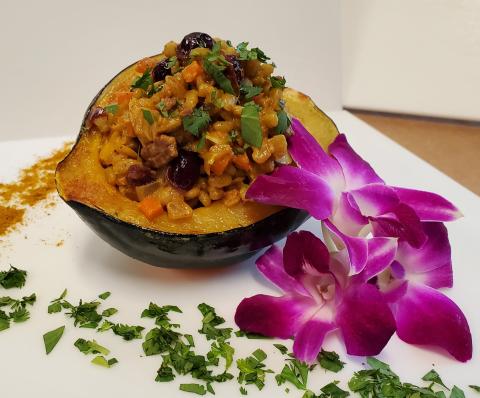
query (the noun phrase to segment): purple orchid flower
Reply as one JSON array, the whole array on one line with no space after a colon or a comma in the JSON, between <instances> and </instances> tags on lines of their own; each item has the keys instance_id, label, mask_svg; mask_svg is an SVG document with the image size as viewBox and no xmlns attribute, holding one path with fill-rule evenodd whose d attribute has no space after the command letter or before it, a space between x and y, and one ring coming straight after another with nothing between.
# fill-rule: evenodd
<instances>
[{"instance_id":1,"label":"purple orchid flower","mask_svg":"<svg viewBox=\"0 0 480 398\"><path fill-rule=\"evenodd\" d=\"M298 359L311 363L317 356L326 335L336 329L341 331L348 353L354 355L375 355L379 354L395 331L395 323L393 315L381 291L374 285L365 283L351 284L348 276L349 264L344 262L340 254L331 256L325 244L311 233L306 231L290 233L283 251L274 245L256 261L258 270L285 293L282 297L277 297L261 294L243 299L236 310L235 321L242 330L273 337L284 338L294 337L293 352ZM384 269L393 261L397 245L395 239L375 238L368 241L370 256L367 263L370 269Z\"/></svg>"},{"instance_id":2,"label":"purple orchid flower","mask_svg":"<svg viewBox=\"0 0 480 398\"><path fill-rule=\"evenodd\" d=\"M418 250L404 241L399 241L396 256L390 265L385 266L385 262L371 262L367 264L364 270L353 278L356 282L374 282L385 295L391 306L397 324L397 334L403 341L413 344L437 346L444 349L459 361L464 362L472 358L472 338L466 318L459 307L450 299L436 289L453 286L453 275L451 259L451 252L447 230L442 223L423 223L422 227L427 239L424 245Z\"/></svg>"},{"instance_id":3,"label":"purple orchid flower","mask_svg":"<svg viewBox=\"0 0 480 398\"><path fill-rule=\"evenodd\" d=\"M329 148L330 155L324 150L298 120L292 119L293 134L289 139L289 151L297 166L282 166L269 175L260 175L251 185L247 193L247 197L258 202L307 210L313 217L323 221L326 235L330 235L337 247L346 247L350 260L353 273L358 273L364 268L368 258L368 240L366 236L373 232L376 236L395 237L408 242L412 247L419 248L424 244L426 237L421 225L421 221L452 221L461 215L457 208L451 203L437 194L421 191L389 186L378 176L370 165L352 150L344 134L339 134Z\"/></svg>"}]
</instances>

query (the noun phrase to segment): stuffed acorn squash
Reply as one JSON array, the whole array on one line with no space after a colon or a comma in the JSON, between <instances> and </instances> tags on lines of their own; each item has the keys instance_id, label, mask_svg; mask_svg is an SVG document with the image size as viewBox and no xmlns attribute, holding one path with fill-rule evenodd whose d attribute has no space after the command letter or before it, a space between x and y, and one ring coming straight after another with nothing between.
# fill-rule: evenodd
<instances>
[{"instance_id":1,"label":"stuffed acorn squash","mask_svg":"<svg viewBox=\"0 0 480 398\"><path fill-rule=\"evenodd\" d=\"M56 173L57 190L64 201L73 208L84 221L107 242L128 255L154 265L173 267L211 266L236 262L252 255L260 249L282 238L309 217L304 211L269 206L249 201L245 196L250 183L260 174L269 173L279 166L293 163L288 151L289 117L297 117L325 148L338 132L332 121L306 96L285 86L285 78L273 75L274 65L259 48L248 49L247 42L234 47L229 41L214 39L204 33L195 32L186 36L179 44L168 42L161 54L141 60L120 72L97 94L86 111L77 140L71 152L58 166Z\"/></svg>"}]
</instances>

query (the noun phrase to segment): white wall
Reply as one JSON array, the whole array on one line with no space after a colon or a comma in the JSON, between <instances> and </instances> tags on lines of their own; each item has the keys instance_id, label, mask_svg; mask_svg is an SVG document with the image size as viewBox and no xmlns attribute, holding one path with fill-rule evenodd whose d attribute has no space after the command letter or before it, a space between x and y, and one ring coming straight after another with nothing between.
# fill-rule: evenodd
<instances>
[{"instance_id":1,"label":"white wall","mask_svg":"<svg viewBox=\"0 0 480 398\"><path fill-rule=\"evenodd\" d=\"M348 107L475 120L480 120L480 0L344 0L342 4L343 62L343 103Z\"/></svg>"},{"instance_id":2,"label":"white wall","mask_svg":"<svg viewBox=\"0 0 480 398\"><path fill-rule=\"evenodd\" d=\"M48 136L73 135L77 133L84 110L98 90L117 72L136 60L162 51L164 43L173 39L180 41L184 35L193 31L202 31L237 42L248 41L264 50L277 63L279 73L285 74L288 84L309 94L324 108L337 109L341 108L340 24L340 6L336 0L305 1L300 4L287 0L245 0L241 1L203 0L162 1L156 0L108 0L100 1L30 0L26 1L2 1L0 8L0 74L1 78L0 107L0 140Z\"/></svg>"}]
</instances>

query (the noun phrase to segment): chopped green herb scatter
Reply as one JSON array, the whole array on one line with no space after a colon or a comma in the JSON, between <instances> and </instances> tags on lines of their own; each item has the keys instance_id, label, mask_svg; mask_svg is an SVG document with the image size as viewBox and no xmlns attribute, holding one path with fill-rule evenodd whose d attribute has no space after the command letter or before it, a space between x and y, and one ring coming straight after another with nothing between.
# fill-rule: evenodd
<instances>
[{"instance_id":1,"label":"chopped green herb scatter","mask_svg":"<svg viewBox=\"0 0 480 398\"><path fill-rule=\"evenodd\" d=\"M132 84L131 89L139 88L145 91L147 91L150 86L153 85L153 81L151 71L151 69L147 69L143 74L141 77L140 77Z\"/></svg>"},{"instance_id":2,"label":"chopped green herb scatter","mask_svg":"<svg viewBox=\"0 0 480 398\"><path fill-rule=\"evenodd\" d=\"M233 361L233 356L235 351L233 347L228 343L223 341L217 342L212 342L211 349L207 355L208 360L212 363L215 363L217 358L221 357L225 359L225 370L229 369Z\"/></svg>"},{"instance_id":3,"label":"chopped green herb scatter","mask_svg":"<svg viewBox=\"0 0 480 398\"><path fill-rule=\"evenodd\" d=\"M264 63L270 59L261 49L257 48L247 49L248 43L249 42L241 42L236 48L239 54L239 58L238 59L243 61L250 60L257 60Z\"/></svg>"},{"instance_id":4,"label":"chopped green herb scatter","mask_svg":"<svg viewBox=\"0 0 480 398\"><path fill-rule=\"evenodd\" d=\"M351 394L347 391L343 390L339 388L336 382L333 382L328 384L321 388L322 393L319 398L345 398L349 396Z\"/></svg>"},{"instance_id":5,"label":"chopped green herb scatter","mask_svg":"<svg viewBox=\"0 0 480 398\"><path fill-rule=\"evenodd\" d=\"M47 355L53 350L61 338L64 332L65 326L62 326L58 328L48 332L43 335L44 344L45 346L45 350Z\"/></svg>"},{"instance_id":6,"label":"chopped green herb scatter","mask_svg":"<svg viewBox=\"0 0 480 398\"><path fill-rule=\"evenodd\" d=\"M439 384L440 385L447 389L449 389L443 382L440 377L438 373L434 370L432 369L426 374L422 377L422 380L427 381L428 381Z\"/></svg>"},{"instance_id":7,"label":"chopped green herb scatter","mask_svg":"<svg viewBox=\"0 0 480 398\"><path fill-rule=\"evenodd\" d=\"M231 94L235 94L231 81L225 76L224 72L225 66L223 65L219 65L210 60L213 59L209 57L204 59L203 66L205 70L215 81L221 89L227 93Z\"/></svg>"},{"instance_id":8,"label":"chopped green herb scatter","mask_svg":"<svg viewBox=\"0 0 480 398\"><path fill-rule=\"evenodd\" d=\"M235 335L238 337L245 337L248 339L271 339L271 337L262 335L260 334L247 332L240 330L239 330L235 332Z\"/></svg>"},{"instance_id":9,"label":"chopped green herb scatter","mask_svg":"<svg viewBox=\"0 0 480 398\"><path fill-rule=\"evenodd\" d=\"M291 124L291 121L286 112L282 109L277 112L278 123L276 127L275 128L275 132L278 134L283 134L287 131Z\"/></svg>"},{"instance_id":10,"label":"chopped green herb scatter","mask_svg":"<svg viewBox=\"0 0 480 398\"><path fill-rule=\"evenodd\" d=\"M474 389L472 390L479 392L480 394L480 386L474 385L469 385L469 388Z\"/></svg>"},{"instance_id":11,"label":"chopped green herb scatter","mask_svg":"<svg viewBox=\"0 0 480 398\"><path fill-rule=\"evenodd\" d=\"M102 319L102 315L97 312L97 309L100 304L98 301L84 302L80 299L79 303L76 307L72 305L66 301L61 302L62 307L71 310L65 314L74 319L74 326L93 328L97 328L98 324Z\"/></svg>"},{"instance_id":12,"label":"chopped green herb scatter","mask_svg":"<svg viewBox=\"0 0 480 398\"><path fill-rule=\"evenodd\" d=\"M230 328L218 328L217 326L225 323L225 319L217 315L214 308L204 303L197 306L203 316L202 323L202 328L198 332L206 335L207 340L226 340L231 337L232 329Z\"/></svg>"},{"instance_id":13,"label":"chopped green herb scatter","mask_svg":"<svg viewBox=\"0 0 480 398\"><path fill-rule=\"evenodd\" d=\"M112 327L112 331L117 335L123 337L123 339L129 341L135 339L141 339L142 337L142 332L145 328L141 326L135 326L123 324L114 324Z\"/></svg>"},{"instance_id":14,"label":"chopped green herb scatter","mask_svg":"<svg viewBox=\"0 0 480 398\"><path fill-rule=\"evenodd\" d=\"M315 365L311 367L306 363L293 358L289 358L286 363L280 374L277 374L275 378L279 386L287 381L294 385L297 389L304 390L307 388L308 377L310 370L312 370Z\"/></svg>"},{"instance_id":15,"label":"chopped green herb scatter","mask_svg":"<svg viewBox=\"0 0 480 398\"><path fill-rule=\"evenodd\" d=\"M35 303L36 299L36 294L34 293L29 296L25 296L20 300L18 300L8 296L0 297L0 307L4 307L9 306L11 311L7 314L4 310L0 310L0 331L8 329L10 326L10 321L17 323L26 322L30 317L30 312L26 309L27 305L31 306Z\"/></svg>"},{"instance_id":16,"label":"chopped green herb scatter","mask_svg":"<svg viewBox=\"0 0 480 398\"><path fill-rule=\"evenodd\" d=\"M179 389L182 391L193 393L200 395L204 395L206 394L206 390L205 386L199 384L191 383L189 384L180 384Z\"/></svg>"},{"instance_id":17,"label":"chopped green herb scatter","mask_svg":"<svg viewBox=\"0 0 480 398\"><path fill-rule=\"evenodd\" d=\"M168 315L170 311L179 313L183 312L176 306L171 305L159 306L156 304L151 302L148 308L143 310L141 317L155 318L155 324L159 326L170 327L179 327L179 324L171 324Z\"/></svg>"},{"instance_id":18,"label":"chopped green herb scatter","mask_svg":"<svg viewBox=\"0 0 480 398\"><path fill-rule=\"evenodd\" d=\"M287 347L281 344L273 344L275 348L277 348L284 356L288 351Z\"/></svg>"},{"instance_id":19,"label":"chopped green herb scatter","mask_svg":"<svg viewBox=\"0 0 480 398\"><path fill-rule=\"evenodd\" d=\"M285 87L286 81L284 77L278 76L272 76L271 78L270 76L270 81L273 88L281 88L283 89Z\"/></svg>"},{"instance_id":20,"label":"chopped green herb scatter","mask_svg":"<svg viewBox=\"0 0 480 398\"><path fill-rule=\"evenodd\" d=\"M148 356L169 352L172 348L179 340L181 334L169 329L163 327L155 328L151 330L146 334L145 339L142 346L144 353Z\"/></svg>"},{"instance_id":21,"label":"chopped green herb scatter","mask_svg":"<svg viewBox=\"0 0 480 398\"><path fill-rule=\"evenodd\" d=\"M207 127L211 120L209 113L201 108L197 108L189 115L184 117L182 121L184 129L189 132L194 136L198 137L203 130Z\"/></svg>"},{"instance_id":22,"label":"chopped green herb scatter","mask_svg":"<svg viewBox=\"0 0 480 398\"><path fill-rule=\"evenodd\" d=\"M7 271L0 271L0 284L3 288L7 289L16 288L20 288L24 286L26 282L27 271L16 268L17 267L10 266L10 269Z\"/></svg>"},{"instance_id":23,"label":"chopped green herb scatter","mask_svg":"<svg viewBox=\"0 0 480 398\"><path fill-rule=\"evenodd\" d=\"M273 373L273 371L264 367L266 366L263 362L266 358L265 352L259 349L250 356L246 358L242 359L238 359L236 363L239 370L239 374L238 379L239 384L254 384L260 390L262 390L265 384L265 378L267 373Z\"/></svg>"},{"instance_id":24,"label":"chopped green herb scatter","mask_svg":"<svg viewBox=\"0 0 480 398\"><path fill-rule=\"evenodd\" d=\"M119 107L118 104L111 104L104 107L105 111L109 113L114 114L118 111Z\"/></svg>"},{"instance_id":25,"label":"chopped green herb scatter","mask_svg":"<svg viewBox=\"0 0 480 398\"><path fill-rule=\"evenodd\" d=\"M153 125L155 121L152 114L150 110L146 109L142 109L143 116L146 121L147 121L149 125Z\"/></svg>"},{"instance_id":26,"label":"chopped green herb scatter","mask_svg":"<svg viewBox=\"0 0 480 398\"><path fill-rule=\"evenodd\" d=\"M249 101L253 99L253 97L254 97L260 94L263 90L261 87L259 87L248 85L242 84L240 88L240 93L244 95L245 100Z\"/></svg>"},{"instance_id":27,"label":"chopped green herb scatter","mask_svg":"<svg viewBox=\"0 0 480 398\"><path fill-rule=\"evenodd\" d=\"M458 387L454 385L451 391L450 398L465 398L465 394L464 394L463 390L462 390Z\"/></svg>"},{"instance_id":28,"label":"chopped green herb scatter","mask_svg":"<svg viewBox=\"0 0 480 398\"><path fill-rule=\"evenodd\" d=\"M104 310L101 315L104 317L109 317L117 313L119 311L115 308L109 308L105 310Z\"/></svg>"},{"instance_id":29,"label":"chopped green herb scatter","mask_svg":"<svg viewBox=\"0 0 480 398\"><path fill-rule=\"evenodd\" d=\"M239 390L242 395L247 395L248 393L246 389L242 386L241 386Z\"/></svg>"},{"instance_id":30,"label":"chopped green herb scatter","mask_svg":"<svg viewBox=\"0 0 480 398\"><path fill-rule=\"evenodd\" d=\"M114 364L118 363L118 360L116 358L112 358L107 360L104 356L96 356L96 357L92 359L91 363L107 368L109 368L113 366Z\"/></svg>"},{"instance_id":31,"label":"chopped green herb scatter","mask_svg":"<svg viewBox=\"0 0 480 398\"><path fill-rule=\"evenodd\" d=\"M336 373L343 369L345 362L341 362L339 355L335 352L331 351L326 351L322 349L317 358L319 363L322 368L326 369Z\"/></svg>"},{"instance_id":32,"label":"chopped green herb scatter","mask_svg":"<svg viewBox=\"0 0 480 398\"><path fill-rule=\"evenodd\" d=\"M112 292L107 291L107 292L102 293L97 296L100 298L100 299L105 300L110 297L111 293Z\"/></svg>"},{"instance_id":33,"label":"chopped green herb scatter","mask_svg":"<svg viewBox=\"0 0 480 398\"><path fill-rule=\"evenodd\" d=\"M91 354L96 354L109 355L110 351L106 348L100 345L94 340L86 340L82 338L78 338L74 344L74 346L78 348L79 350L80 351L86 355Z\"/></svg>"},{"instance_id":34,"label":"chopped green herb scatter","mask_svg":"<svg viewBox=\"0 0 480 398\"><path fill-rule=\"evenodd\" d=\"M262 143L262 132L260 122L260 116L258 108L255 104L251 103L246 103L242 109L241 118L241 133L243 138L245 142L255 147L261 147Z\"/></svg>"}]
</instances>

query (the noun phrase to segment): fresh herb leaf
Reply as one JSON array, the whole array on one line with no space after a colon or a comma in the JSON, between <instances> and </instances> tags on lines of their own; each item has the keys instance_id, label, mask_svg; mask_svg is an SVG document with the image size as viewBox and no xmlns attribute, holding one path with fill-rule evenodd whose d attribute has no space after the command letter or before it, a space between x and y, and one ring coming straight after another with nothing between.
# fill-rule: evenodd
<instances>
[{"instance_id":1,"label":"fresh herb leaf","mask_svg":"<svg viewBox=\"0 0 480 398\"><path fill-rule=\"evenodd\" d=\"M7 271L0 271L0 284L3 288L7 289L14 288L20 288L24 286L26 282L27 271L16 268L17 267L10 266L10 269Z\"/></svg>"},{"instance_id":2,"label":"fresh herb leaf","mask_svg":"<svg viewBox=\"0 0 480 398\"><path fill-rule=\"evenodd\" d=\"M55 347L61 338L64 332L65 326L62 326L58 328L48 332L43 335L43 338L46 352L47 356Z\"/></svg>"},{"instance_id":3,"label":"fresh herb leaf","mask_svg":"<svg viewBox=\"0 0 480 398\"><path fill-rule=\"evenodd\" d=\"M271 81L272 88L279 88L283 89L285 87L286 81L284 77L278 76L271 76L270 79L270 83Z\"/></svg>"},{"instance_id":4,"label":"fresh herb leaf","mask_svg":"<svg viewBox=\"0 0 480 398\"><path fill-rule=\"evenodd\" d=\"M103 300L106 300L109 296L110 298L111 293L107 291L106 292L99 294L98 297Z\"/></svg>"},{"instance_id":5,"label":"fresh herb leaf","mask_svg":"<svg viewBox=\"0 0 480 398\"><path fill-rule=\"evenodd\" d=\"M175 56L173 56L169 58L167 63L166 66L167 69L171 69L177 62L177 57Z\"/></svg>"},{"instance_id":6,"label":"fresh herb leaf","mask_svg":"<svg viewBox=\"0 0 480 398\"><path fill-rule=\"evenodd\" d=\"M196 146L196 150L199 151L200 151L205 147L206 141L206 134L202 134L202 135Z\"/></svg>"},{"instance_id":7,"label":"fresh herb leaf","mask_svg":"<svg viewBox=\"0 0 480 398\"><path fill-rule=\"evenodd\" d=\"M64 289L64 290L58 298L51 301L51 303L48 307L48 314L61 312L62 308L62 300L66 297L67 293L67 289Z\"/></svg>"},{"instance_id":8,"label":"fresh herb leaf","mask_svg":"<svg viewBox=\"0 0 480 398\"><path fill-rule=\"evenodd\" d=\"M432 369L426 374L422 377L422 380L431 382L436 383L444 387L448 390L450 389L444 384L439 375L436 371Z\"/></svg>"},{"instance_id":9,"label":"fresh herb leaf","mask_svg":"<svg viewBox=\"0 0 480 398\"><path fill-rule=\"evenodd\" d=\"M249 103L248 103L243 106L241 117L241 132L242 136L246 143L256 147L261 147L262 143L262 131L260 123L260 119L258 107Z\"/></svg>"},{"instance_id":10,"label":"fresh herb leaf","mask_svg":"<svg viewBox=\"0 0 480 398\"><path fill-rule=\"evenodd\" d=\"M469 387L475 391L479 392L480 394L480 386L474 385L469 385Z\"/></svg>"},{"instance_id":11,"label":"fresh herb leaf","mask_svg":"<svg viewBox=\"0 0 480 398\"><path fill-rule=\"evenodd\" d=\"M118 361L116 358L112 358L108 360L103 356L96 356L96 357L92 359L91 363L104 367L109 368L115 364L119 362Z\"/></svg>"},{"instance_id":12,"label":"fresh herb leaf","mask_svg":"<svg viewBox=\"0 0 480 398\"><path fill-rule=\"evenodd\" d=\"M15 310L9 314L10 319L11 319L16 323L24 322L24 321L28 320L30 315L26 308L22 307Z\"/></svg>"},{"instance_id":13,"label":"fresh herb leaf","mask_svg":"<svg viewBox=\"0 0 480 398\"><path fill-rule=\"evenodd\" d=\"M115 308L108 308L103 311L101 315L104 317L109 317L117 313L119 311Z\"/></svg>"},{"instance_id":14,"label":"fresh herb leaf","mask_svg":"<svg viewBox=\"0 0 480 398\"><path fill-rule=\"evenodd\" d=\"M451 391L450 398L465 398L465 394L464 394L463 390L462 390L458 387L454 385Z\"/></svg>"},{"instance_id":15,"label":"fresh herb leaf","mask_svg":"<svg viewBox=\"0 0 480 398\"><path fill-rule=\"evenodd\" d=\"M247 395L248 393L246 389L242 386L241 386L239 390L242 396L243 395Z\"/></svg>"},{"instance_id":16,"label":"fresh herb leaf","mask_svg":"<svg viewBox=\"0 0 480 398\"><path fill-rule=\"evenodd\" d=\"M147 91L150 86L153 85L153 80L151 72L151 69L147 69L142 75L142 76L135 80L135 82L131 85L131 89L135 89L138 88Z\"/></svg>"},{"instance_id":17,"label":"fresh herb leaf","mask_svg":"<svg viewBox=\"0 0 480 398\"><path fill-rule=\"evenodd\" d=\"M231 94L235 94L231 81L224 75L223 71L225 67L224 66L220 66L212 62L206 57L203 62L203 66L205 70L215 81L221 89L227 93Z\"/></svg>"},{"instance_id":18,"label":"fresh herb leaf","mask_svg":"<svg viewBox=\"0 0 480 398\"><path fill-rule=\"evenodd\" d=\"M108 349L100 345L94 340L86 340L82 338L80 338L75 341L74 346L78 348L80 351L86 355L91 354L98 354L107 355L111 352Z\"/></svg>"},{"instance_id":19,"label":"fresh herb leaf","mask_svg":"<svg viewBox=\"0 0 480 398\"><path fill-rule=\"evenodd\" d=\"M266 357L265 353L261 350L256 350L252 355L246 358L237 360L236 363L239 370L238 382L241 384L255 384L259 390L263 389L265 382L265 377L267 373L274 373L270 369L266 369L263 361ZM264 358L261 360L257 359L259 358Z\"/></svg>"},{"instance_id":20,"label":"fresh herb leaf","mask_svg":"<svg viewBox=\"0 0 480 398\"><path fill-rule=\"evenodd\" d=\"M189 334L185 334L183 337L186 339L190 347L195 347L195 345L194 341L193 336Z\"/></svg>"},{"instance_id":21,"label":"fresh herb leaf","mask_svg":"<svg viewBox=\"0 0 480 398\"><path fill-rule=\"evenodd\" d=\"M152 113L147 109L142 109L143 116L146 121L147 121L149 125L153 125L155 121L154 120Z\"/></svg>"},{"instance_id":22,"label":"fresh herb leaf","mask_svg":"<svg viewBox=\"0 0 480 398\"><path fill-rule=\"evenodd\" d=\"M231 328L218 328L217 326L225 323L225 319L217 315L214 308L204 303L197 306L203 316L202 323L202 328L198 332L206 335L207 340L211 340L214 339L220 341L224 341L230 338L232 330Z\"/></svg>"},{"instance_id":23,"label":"fresh herb leaf","mask_svg":"<svg viewBox=\"0 0 480 398\"><path fill-rule=\"evenodd\" d=\"M115 324L107 320L104 320L102 324L97 329L98 332L104 332L108 330L112 329Z\"/></svg>"},{"instance_id":24,"label":"fresh herb leaf","mask_svg":"<svg viewBox=\"0 0 480 398\"><path fill-rule=\"evenodd\" d=\"M116 114L119 108L118 104L110 104L104 107L105 111L112 114Z\"/></svg>"},{"instance_id":25,"label":"fresh herb leaf","mask_svg":"<svg viewBox=\"0 0 480 398\"><path fill-rule=\"evenodd\" d=\"M260 334L247 332L240 330L239 330L235 332L235 335L238 337L245 337L248 339L271 339L271 337L262 335ZM245 152L240 152L243 153Z\"/></svg>"},{"instance_id":26,"label":"fresh herb leaf","mask_svg":"<svg viewBox=\"0 0 480 398\"><path fill-rule=\"evenodd\" d=\"M162 99L156 106L156 108L164 118L168 118L169 116L168 111L167 111L165 102Z\"/></svg>"},{"instance_id":27,"label":"fresh herb leaf","mask_svg":"<svg viewBox=\"0 0 480 398\"><path fill-rule=\"evenodd\" d=\"M329 370L336 373L343 369L345 362L341 362L339 355L335 352L331 351L326 351L322 349L317 358L322 368Z\"/></svg>"},{"instance_id":28,"label":"fresh herb leaf","mask_svg":"<svg viewBox=\"0 0 480 398\"><path fill-rule=\"evenodd\" d=\"M171 311L179 313L183 313L182 312L179 307L171 305L159 306L156 304L151 302L148 308L142 311L141 317L155 318L155 324L159 326L168 327L178 327L178 324L171 324L169 319L168 314Z\"/></svg>"},{"instance_id":29,"label":"fresh herb leaf","mask_svg":"<svg viewBox=\"0 0 480 398\"><path fill-rule=\"evenodd\" d=\"M373 357L367 357L367 364L372 368L378 370L390 370L390 366L387 364Z\"/></svg>"},{"instance_id":30,"label":"fresh herb leaf","mask_svg":"<svg viewBox=\"0 0 480 398\"><path fill-rule=\"evenodd\" d=\"M169 366L168 366L164 361L159 369L158 368L157 375L154 381L161 382L167 382L172 381L175 377L175 376L171 367Z\"/></svg>"},{"instance_id":31,"label":"fresh herb leaf","mask_svg":"<svg viewBox=\"0 0 480 398\"><path fill-rule=\"evenodd\" d=\"M236 48L239 55L238 59L241 60L257 60L261 62L265 62L269 60L271 59L263 52L263 51L258 48L252 48L251 50L247 49L248 43L249 42L241 42Z\"/></svg>"},{"instance_id":32,"label":"fresh herb leaf","mask_svg":"<svg viewBox=\"0 0 480 398\"><path fill-rule=\"evenodd\" d=\"M121 336L125 340L129 341L135 339L141 339L142 337L142 332L145 328L141 326L134 326L123 324L115 324L112 328L114 334Z\"/></svg>"},{"instance_id":33,"label":"fresh herb leaf","mask_svg":"<svg viewBox=\"0 0 480 398\"><path fill-rule=\"evenodd\" d=\"M248 85L242 84L240 87L240 93L244 95L245 100L249 101L250 100L254 97L260 94L263 90L261 87L259 87Z\"/></svg>"},{"instance_id":34,"label":"fresh herb leaf","mask_svg":"<svg viewBox=\"0 0 480 398\"><path fill-rule=\"evenodd\" d=\"M199 384L191 383L189 384L180 384L179 388L181 391L193 393L200 395L204 395L206 394L206 390L204 386Z\"/></svg>"},{"instance_id":35,"label":"fresh herb leaf","mask_svg":"<svg viewBox=\"0 0 480 398\"><path fill-rule=\"evenodd\" d=\"M69 316L74 319L74 326L78 325L81 327L94 328L98 326L98 322L102 321L102 316L97 311L97 309L100 304L98 301L84 302L80 300L78 305L74 306L67 302L63 300L61 303L63 308L67 308L71 311L65 314Z\"/></svg>"},{"instance_id":36,"label":"fresh herb leaf","mask_svg":"<svg viewBox=\"0 0 480 398\"><path fill-rule=\"evenodd\" d=\"M207 127L211 120L209 113L205 111L201 108L195 108L191 115L185 116L182 121L184 129L192 134L197 137L198 137L201 132Z\"/></svg>"},{"instance_id":37,"label":"fresh herb leaf","mask_svg":"<svg viewBox=\"0 0 480 398\"><path fill-rule=\"evenodd\" d=\"M275 128L275 132L278 134L282 134L286 132L290 126L291 125L291 121L286 112L282 109L277 112L278 123L276 127Z\"/></svg>"},{"instance_id":38,"label":"fresh herb leaf","mask_svg":"<svg viewBox=\"0 0 480 398\"><path fill-rule=\"evenodd\" d=\"M275 348L277 348L284 356L288 351L287 347L281 344L273 344Z\"/></svg>"},{"instance_id":39,"label":"fresh herb leaf","mask_svg":"<svg viewBox=\"0 0 480 398\"><path fill-rule=\"evenodd\" d=\"M156 328L151 330L146 334L144 342L142 343L142 347L145 355L149 356L158 354L170 351L179 340L181 334L173 331L164 327Z\"/></svg>"},{"instance_id":40,"label":"fresh herb leaf","mask_svg":"<svg viewBox=\"0 0 480 398\"><path fill-rule=\"evenodd\" d=\"M305 390L307 386L309 371L311 370L309 365L296 359L287 359L288 362L281 371L282 372L275 377L278 385L280 385L287 381L297 387L298 389Z\"/></svg>"},{"instance_id":41,"label":"fresh herb leaf","mask_svg":"<svg viewBox=\"0 0 480 398\"><path fill-rule=\"evenodd\" d=\"M233 347L228 343L221 341L212 343L210 352L206 355L210 362L212 362L219 356L225 358L225 370L229 369L233 361L233 356L235 351Z\"/></svg>"},{"instance_id":42,"label":"fresh herb leaf","mask_svg":"<svg viewBox=\"0 0 480 398\"><path fill-rule=\"evenodd\" d=\"M321 398L345 398L349 396L351 394L347 391L343 390L337 386L337 382L333 382L328 384L321 388L322 393Z\"/></svg>"},{"instance_id":43,"label":"fresh herb leaf","mask_svg":"<svg viewBox=\"0 0 480 398\"><path fill-rule=\"evenodd\" d=\"M2 310L0 310L0 331L2 331L8 329L10 326L10 319L8 315Z\"/></svg>"}]
</instances>

